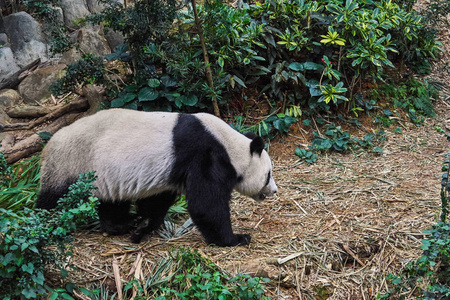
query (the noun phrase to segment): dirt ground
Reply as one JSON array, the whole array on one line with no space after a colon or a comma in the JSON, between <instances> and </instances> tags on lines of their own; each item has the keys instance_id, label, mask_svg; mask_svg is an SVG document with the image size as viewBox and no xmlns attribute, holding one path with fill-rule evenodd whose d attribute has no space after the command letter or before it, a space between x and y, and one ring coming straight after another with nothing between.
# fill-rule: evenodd
<instances>
[{"instance_id":1,"label":"dirt ground","mask_svg":"<svg viewBox=\"0 0 450 300\"><path fill-rule=\"evenodd\" d=\"M274 176L279 188L277 196L260 203L235 194L232 203L232 221L236 232L252 234L252 243L247 247L220 248L206 245L200 233L195 229L177 239L165 240L156 235L146 238L139 246L129 243L129 237L105 237L98 233L82 233L77 235L73 261L77 267L81 267L83 282L114 278L112 268L113 255L118 259L123 279L130 279L129 273L137 258L142 259L143 273L149 272L155 261L167 255L167 250L180 246L195 248L222 268L233 274L246 272L273 279L267 294L274 299L371 299L379 293L387 291L386 275L391 272L396 273L409 261L420 257L422 232L436 222L439 217L441 165L450 145L433 127L450 128L450 104L445 95L437 104L439 115L436 119L428 119L424 126L418 127L405 122L402 133L395 133L393 128L385 130L387 139L382 145L384 152L380 155L361 152L320 156L316 164L311 165L299 162L294 153L297 138L292 136L279 138L271 144L270 152L274 162Z\"/></svg>"},{"instance_id":2,"label":"dirt ground","mask_svg":"<svg viewBox=\"0 0 450 300\"><path fill-rule=\"evenodd\" d=\"M249 246L222 248L206 245L198 231L194 229L177 239L166 240L156 235L147 238L138 246L129 242L129 237L107 237L95 232L76 234L73 263L80 269L74 281L83 284L98 281L106 283L114 281L113 268L113 257L117 258L122 280L130 280L134 275L129 272L137 262L142 265L142 277L149 273L152 266L172 248L181 246L195 248L223 269L233 274L247 272L272 279L266 294L273 299L374 299L378 293L386 292L388 288L385 277L389 273L398 273L411 260L417 259L421 254L421 240L424 236L422 232L430 227L437 221L440 211L440 190L441 168L444 156L449 151L450 143L436 130L435 125L450 132L450 87L444 86L436 106L437 118L427 119L424 125L418 127L403 119L386 130L386 141L382 143L383 153L351 152L345 155L337 153L321 155L314 165L299 161L293 152L297 144L307 143L309 132L298 129L295 134L279 137L269 145L274 164L274 176L279 188L277 196L260 203L235 194L232 201L232 221L236 232L252 234L252 241ZM435 64L428 80L441 82L445 85L450 81L447 69L450 55L447 51ZM444 48L449 48L449 29L442 29L441 38ZM362 131L353 133L361 136L367 133ZM397 127L402 129L401 134L394 131Z\"/></svg>"},{"instance_id":3,"label":"dirt ground","mask_svg":"<svg viewBox=\"0 0 450 300\"><path fill-rule=\"evenodd\" d=\"M247 273L272 278L267 294L274 299L373 299L376 295L387 291L386 274L396 273L411 260L417 259L421 253L422 232L437 221L440 211L440 188L441 168L444 156L450 148L450 143L436 130L435 126L450 131L450 95L444 90L436 104L438 115L435 119L427 119L424 125L418 127L405 121L386 129L386 141L381 144L383 151L381 155L364 152L322 155L315 164L311 165L299 161L293 153L297 143L304 143L302 130L297 130L298 134L280 137L271 143L269 151L274 161L274 176L279 188L277 196L260 203L235 194L232 201L232 220L235 232L252 234L252 243L247 247L220 248L206 245L196 228L178 239L166 240L156 235L146 238L139 246L129 243L129 236L115 237L106 237L97 232L77 234L73 262L80 270L78 282L83 283L98 281L114 281L112 266L113 256L118 260L122 279L131 279L130 271L138 260L142 260L142 276L149 272L152 266L172 248L181 246L195 248L222 268L232 274ZM397 127L402 128L402 133L394 132Z\"/></svg>"}]
</instances>

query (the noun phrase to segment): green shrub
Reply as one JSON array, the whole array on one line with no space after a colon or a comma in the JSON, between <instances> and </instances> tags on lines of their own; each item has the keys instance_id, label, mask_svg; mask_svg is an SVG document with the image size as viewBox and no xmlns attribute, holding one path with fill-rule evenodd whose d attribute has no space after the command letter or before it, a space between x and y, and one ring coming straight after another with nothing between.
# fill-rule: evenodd
<instances>
[{"instance_id":1,"label":"green shrub","mask_svg":"<svg viewBox=\"0 0 450 300\"><path fill-rule=\"evenodd\" d=\"M301 149L297 147L295 150L295 154L301 159L306 161L307 163L312 164L316 162L317 158L317 154L314 153L305 149Z\"/></svg>"},{"instance_id":2,"label":"green shrub","mask_svg":"<svg viewBox=\"0 0 450 300\"><path fill-rule=\"evenodd\" d=\"M126 87L117 89L109 93L114 98L110 107L123 107L142 110L188 111L211 110L211 100L217 99L221 105L231 109L239 109L244 115L253 107L245 103L248 89L256 102L267 101L271 109L266 114L285 113L296 107L300 110L325 111L334 110L336 106L348 105L348 110L355 112L372 110L376 103L375 98L364 102L361 96L364 82L385 80L387 69L394 69L394 64L423 65L438 54L440 50L432 32L425 35L426 23L417 12L410 10L411 5L402 2L384 1L331 1L275 0L260 2L237 9L216 0L197 5L213 80L213 87L207 83L199 33L194 23L192 7L182 11L176 1L135 1L135 5L125 7L118 3L102 0L106 7L103 13L87 18L94 23L104 22L106 27L123 33L127 44L117 48L115 53L107 56L107 60L120 60L129 66L133 75L125 79ZM412 83L407 83L406 98L399 99L395 105L407 111L414 122L421 122L421 115L433 116L430 98L432 93L421 93L423 88ZM286 133L284 123L278 120L264 120L259 124L252 124L257 131L263 132L274 129ZM94 76L95 81L102 76Z\"/></svg>"},{"instance_id":3,"label":"green shrub","mask_svg":"<svg viewBox=\"0 0 450 300\"><path fill-rule=\"evenodd\" d=\"M44 25L44 30L48 32L50 37L50 50L54 53L62 53L70 49L73 45L68 34L68 30L64 24L60 19L57 11L55 7L58 1L56 0L20 0L16 2L22 2L25 6L28 12L36 16L43 21Z\"/></svg>"},{"instance_id":4,"label":"green shrub","mask_svg":"<svg viewBox=\"0 0 450 300\"><path fill-rule=\"evenodd\" d=\"M60 95L67 92L74 90L76 88L84 86L88 84L101 84L106 83L105 78L105 74L106 72L103 60L103 58L99 57L95 57L91 54L87 54L80 60L67 66L65 69L65 75L60 79L56 82L51 85L50 88L51 92L55 95Z\"/></svg>"},{"instance_id":5,"label":"green shrub","mask_svg":"<svg viewBox=\"0 0 450 300\"><path fill-rule=\"evenodd\" d=\"M252 277L248 275L239 275L232 277L222 271L213 263L208 259L204 257L196 250L181 247L173 249L169 254L169 257L161 259L154 263L147 278L142 281L138 280L132 280L124 285L122 299L129 299L134 292L134 299L138 300L155 299L159 300L168 299L214 299L225 300L240 299L244 300L263 299L271 299L265 295L265 288L264 284L270 280L257 277ZM114 294L102 287L91 290L79 289L92 300L114 299L118 298L116 293Z\"/></svg>"},{"instance_id":6,"label":"green shrub","mask_svg":"<svg viewBox=\"0 0 450 300\"><path fill-rule=\"evenodd\" d=\"M53 210L33 210L26 208L22 211L16 212L0 208L0 275L2 279L0 289L0 299L35 299L52 291L51 300L60 297L70 297L67 293L71 292L73 285L69 284L62 290L53 290L46 285L45 271L47 266L51 265L59 269L63 278L67 277L67 257L71 255L70 243L73 238L69 235L78 227L91 222L97 218L96 208L98 199L92 197L91 191L95 188L92 183L95 179L94 173L81 174L77 182L69 187L69 192L59 200L57 208Z\"/></svg>"},{"instance_id":7,"label":"green shrub","mask_svg":"<svg viewBox=\"0 0 450 300\"><path fill-rule=\"evenodd\" d=\"M372 90L371 98L377 101L383 99L387 99L392 102L394 108L399 108L407 112L412 121L417 124L423 123L424 117L436 117L432 100L438 98L438 92L436 88L427 82L422 82L413 78L409 78L399 83L384 84L378 89ZM392 114L389 110L385 110L385 115L389 116ZM393 122L381 122L385 125L389 125Z\"/></svg>"}]
</instances>

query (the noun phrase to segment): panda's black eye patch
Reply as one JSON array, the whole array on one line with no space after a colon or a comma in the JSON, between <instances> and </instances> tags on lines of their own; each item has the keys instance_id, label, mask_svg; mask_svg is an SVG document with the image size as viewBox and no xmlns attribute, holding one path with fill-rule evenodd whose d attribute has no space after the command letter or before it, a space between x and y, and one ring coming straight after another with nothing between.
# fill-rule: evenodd
<instances>
[{"instance_id":1,"label":"panda's black eye patch","mask_svg":"<svg viewBox=\"0 0 450 300\"><path fill-rule=\"evenodd\" d=\"M267 177L266 181L265 186L269 184L271 175L271 174L270 170L267 175Z\"/></svg>"}]
</instances>

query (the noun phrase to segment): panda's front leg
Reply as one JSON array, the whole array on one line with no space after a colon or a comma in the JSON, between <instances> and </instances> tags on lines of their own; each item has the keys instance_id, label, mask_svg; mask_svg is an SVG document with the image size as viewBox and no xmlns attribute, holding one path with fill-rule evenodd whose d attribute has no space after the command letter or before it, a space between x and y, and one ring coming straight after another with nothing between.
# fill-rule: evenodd
<instances>
[{"instance_id":1,"label":"panda's front leg","mask_svg":"<svg viewBox=\"0 0 450 300\"><path fill-rule=\"evenodd\" d=\"M209 181L200 182L186 183L186 198L188 202L188 210L192 219L208 243L220 246L227 246L246 245L250 243L251 237L247 234L234 234L232 228L230 214L229 202L231 197L232 187L227 187L223 184L219 184Z\"/></svg>"}]
</instances>

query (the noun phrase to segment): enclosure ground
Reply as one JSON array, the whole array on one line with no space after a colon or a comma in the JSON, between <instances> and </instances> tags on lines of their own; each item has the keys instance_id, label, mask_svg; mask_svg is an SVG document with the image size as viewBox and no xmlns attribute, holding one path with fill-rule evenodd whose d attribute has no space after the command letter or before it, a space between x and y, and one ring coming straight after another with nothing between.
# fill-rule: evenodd
<instances>
[{"instance_id":1,"label":"enclosure ground","mask_svg":"<svg viewBox=\"0 0 450 300\"><path fill-rule=\"evenodd\" d=\"M407 262L420 256L422 231L432 226L438 218L440 203L440 182L442 161L450 146L443 136L435 130L435 126L450 127L450 102L443 97L437 104L438 118L427 119L425 125L417 127L408 122L401 122L391 128L386 129L386 141L381 145L384 150L381 155L364 152L322 155L314 165L299 162L294 153L294 149L301 138L294 136L281 137L271 143L270 150L274 163L274 176L279 188L278 196L259 203L235 193L232 202L232 220L235 232L250 233L253 239L249 246L222 248L206 245L200 233L195 229L178 239L164 240L157 235L149 236L139 245L131 244L128 236L112 237L104 236L97 232L77 233L72 263L79 269L73 274L75 283L87 285L91 282L100 281L114 289L113 257L117 258L122 280L129 280L136 276L144 279L156 261L168 255L168 251L175 247L189 247L197 249L223 269L233 274L249 273L272 278L267 294L274 299L370 299L387 290L386 275L391 272L398 273ZM395 133L395 126L402 127L402 133ZM136 265L141 265L137 274Z\"/></svg>"},{"instance_id":2,"label":"enclosure ground","mask_svg":"<svg viewBox=\"0 0 450 300\"><path fill-rule=\"evenodd\" d=\"M446 85L450 80L447 70L450 55L448 50L434 66L432 74L427 79L432 82L444 83L440 99L435 103L438 116L434 119L427 119L424 125L417 127L404 118L389 128L380 128L386 131L386 141L382 143L383 153L351 152L344 155L337 153L320 156L316 164L310 165L299 161L293 152L297 144L307 144L311 137L311 130L298 129L291 135L279 137L271 143L269 151L274 161L274 176L279 188L278 196L259 203L235 193L232 202L232 221L236 232L252 234L252 241L249 246L222 248L206 245L200 233L195 229L177 239L165 240L156 235L147 237L140 245L130 243L129 236L109 237L96 232L77 233L72 261L79 271L70 273L74 282L88 287L90 283L100 282L114 290L113 258L117 259L122 280L127 281L135 277L146 278L154 264L172 249L181 246L197 249L221 268L233 274L248 273L272 279L266 294L273 299L374 299L376 295L387 291L386 274L393 273L398 274L407 263L420 257L422 232L437 222L440 211L440 184L442 162L450 147L444 136L436 130L435 126L450 131L450 89ZM363 136L377 127L369 117L364 129L353 129L352 134ZM442 27L440 37L444 49L450 48L449 29ZM395 128L401 128L402 133L396 133ZM406 297L415 298L412 294Z\"/></svg>"}]
</instances>

